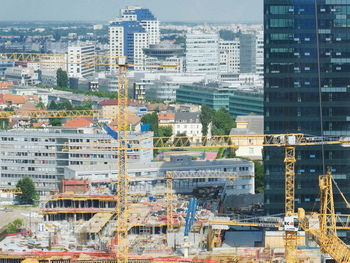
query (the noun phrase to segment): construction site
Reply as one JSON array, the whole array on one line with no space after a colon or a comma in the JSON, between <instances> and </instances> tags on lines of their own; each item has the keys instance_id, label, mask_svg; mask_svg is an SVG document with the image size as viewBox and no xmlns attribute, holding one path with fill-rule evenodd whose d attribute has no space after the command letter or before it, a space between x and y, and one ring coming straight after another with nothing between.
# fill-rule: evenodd
<instances>
[{"instance_id":1,"label":"construction site","mask_svg":"<svg viewBox=\"0 0 350 263\"><path fill-rule=\"evenodd\" d=\"M127 74L129 66L124 58L116 58L113 64L119 68L118 105L118 131L105 130L116 142L106 147L98 147L92 143L83 143L78 146L66 144L61 146L69 150L80 151L88 150L115 151L117 156L117 176L112 180L96 185L87 180L73 181L64 181L60 192L53 192L41 202L35 218L25 216L26 228L22 232L4 236L0 242L0 263L41 262L66 263L75 262L87 263L104 262L228 262L324 262L332 258L339 262L350 262L350 249L337 235L337 229L348 230L350 221L348 215L338 215L334 209L333 190L333 182L331 172L320 176L319 181L320 201L319 212L308 213L300 208L296 211L294 202L295 180L296 147L332 144L346 146L350 142L348 138L330 137L309 137L302 134L240 135L210 136L197 139L182 136L170 138L160 137L153 137L153 146L131 145L132 139L128 138L127 112L128 102L128 87ZM176 149L251 146L278 147L285 149L285 156L281 156L285 164L285 214L274 217L250 216L225 212L223 189L209 188L185 194L178 194L173 188L173 180L188 180L225 179L225 185L235 184L235 180L247 176L243 171L230 172L176 171L168 172L152 180L161 180L162 190L139 192L130 191L130 184L136 180L145 180L128 174L128 152L143 149ZM1 111L0 118L63 118L75 116L96 116L97 111L60 111L24 112L20 113ZM42 55L28 54L2 54L12 60L19 61L34 61ZM97 57L98 64L112 63ZM5 218L7 212L3 210L2 214Z\"/></svg>"}]
</instances>

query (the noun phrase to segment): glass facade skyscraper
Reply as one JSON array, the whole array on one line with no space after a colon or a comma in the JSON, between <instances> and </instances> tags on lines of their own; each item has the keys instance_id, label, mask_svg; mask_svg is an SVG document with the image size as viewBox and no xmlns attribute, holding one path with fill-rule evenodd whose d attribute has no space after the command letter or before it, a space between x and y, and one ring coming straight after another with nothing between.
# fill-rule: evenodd
<instances>
[{"instance_id":1,"label":"glass facade skyscraper","mask_svg":"<svg viewBox=\"0 0 350 263\"><path fill-rule=\"evenodd\" d=\"M265 134L283 133L302 133L315 136L350 136L350 0L265 0L264 4L265 50L265 75L264 98ZM316 210L319 206L319 197L318 176L324 173L328 167L332 169L333 176L346 196L350 198L350 148L335 146L297 147L296 182L295 207L304 207L307 211ZM265 195L266 213L271 214L284 212L284 178L283 149L279 149L267 147L264 152L265 175ZM335 189L335 196L336 210L341 212L345 207L338 192Z\"/></svg>"}]
</instances>

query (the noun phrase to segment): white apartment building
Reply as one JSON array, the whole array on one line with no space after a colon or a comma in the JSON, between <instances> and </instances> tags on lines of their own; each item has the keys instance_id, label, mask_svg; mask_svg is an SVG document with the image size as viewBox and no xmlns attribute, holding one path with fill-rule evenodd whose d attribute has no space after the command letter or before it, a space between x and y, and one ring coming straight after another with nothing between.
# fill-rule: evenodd
<instances>
[{"instance_id":1,"label":"white apartment building","mask_svg":"<svg viewBox=\"0 0 350 263\"><path fill-rule=\"evenodd\" d=\"M235 39L231 41L227 41L221 40L219 41L220 63L220 72L239 73L240 71L240 41L239 39Z\"/></svg>"},{"instance_id":2,"label":"white apartment building","mask_svg":"<svg viewBox=\"0 0 350 263\"><path fill-rule=\"evenodd\" d=\"M144 54L143 49L149 47L149 36L147 33L143 32L136 32L138 33L134 33L134 37L133 46L134 47L133 54L134 61L133 62L135 65L135 69L140 70L144 69L143 68L143 64L145 59L145 55Z\"/></svg>"},{"instance_id":3,"label":"white apartment building","mask_svg":"<svg viewBox=\"0 0 350 263\"><path fill-rule=\"evenodd\" d=\"M95 58L95 45L90 43L78 43L68 47L68 76L81 79L91 75L95 73L95 64L94 66Z\"/></svg>"},{"instance_id":4,"label":"white apartment building","mask_svg":"<svg viewBox=\"0 0 350 263\"><path fill-rule=\"evenodd\" d=\"M143 48L148 48L150 44L158 44L160 41L160 35L159 22L149 9L145 9L140 7L130 6L124 9L121 9L120 14L120 18L110 23L109 33L110 57L111 57L112 65L116 57L121 56L125 56L128 58L128 62L135 65L134 69L142 70L143 68L145 56L143 52ZM115 71L116 67L111 66L111 71Z\"/></svg>"},{"instance_id":5,"label":"white apartment building","mask_svg":"<svg viewBox=\"0 0 350 263\"><path fill-rule=\"evenodd\" d=\"M194 143L199 143L201 142L202 132L202 125L200 119L200 112L176 112L175 115L175 122L173 125L173 134L176 135L181 135L190 136L190 137L194 136L197 138L190 138L191 142Z\"/></svg>"},{"instance_id":6,"label":"white apartment building","mask_svg":"<svg viewBox=\"0 0 350 263\"><path fill-rule=\"evenodd\" d=\"M40 68L43 73L56 73L59 68L60 68L65 71L67 71L67 54L58 54L54 55L46 55L41 57L40 62Z\"/></svg>"},{"instance_id":7,"label":"white apartment building","mask_svg":"<svg viewBox=\"0 0 350 263\"><path fill-rule=\"evenodd\" d=\"M160 33L159 24L160 24L159 20L143 20L141 21L140 22L141 26L145 29L148 34L149 38L149 44L158 44L160 41Z\"/></svg>"},{"instance_id":8,"label":"white apartment building","mask_svg":"<svg viewBox=\"0 0 350 263\"><path fill-rule=\"evenodd\" d=\"M154 15L151 13L149 9L145 9L141 7L137 6L128 6L128 7L120 10L120 16L122 20L127 21L138 21L143 28L144 28L147 33L149 37L149 44L158 44L160 41L160 21L156 19Z\"/></svg>"},{"instance_id":9,"label":"white apartment building","mask_svg":"<svg viewBox=\"0 0 350 263\"><path fill-rule=\"evenodd\" d=\"M186 71L190 73L199 73L214 74L218 74L219 68L219 37L217 33L206 33L199 31L195 31L186 34Z\"/></svg>"}]
</instances>

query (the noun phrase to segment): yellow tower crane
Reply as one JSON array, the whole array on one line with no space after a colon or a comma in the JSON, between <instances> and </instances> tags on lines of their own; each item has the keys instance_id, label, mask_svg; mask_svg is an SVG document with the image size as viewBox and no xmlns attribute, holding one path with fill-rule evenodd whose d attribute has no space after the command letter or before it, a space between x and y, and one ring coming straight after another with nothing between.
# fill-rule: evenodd
<instances>
[{"instance_id":1,"label":"yellow tower crane","mask_svg":"<svg viewBox=\"0 0 350 263\"><path fill-rule=\"evenodd\" d=\"M298 216L301 228L307 233L311 235L320 247L322 252L328 254L339 263L350 263L350 249L337 235L336 231L337 227L337 223L343 224L342 229L348 229L348 225L349 215L336 215L335 212L333 196L332 177L330 170L328 170L327 174L319 176L319 184L321 197L320 200L320 213L313 213L310 215L306 215L304 209L300 208L298 210ZM345 223L344 222L344 217L346 218Z\"/></svg>"}]
</instances>

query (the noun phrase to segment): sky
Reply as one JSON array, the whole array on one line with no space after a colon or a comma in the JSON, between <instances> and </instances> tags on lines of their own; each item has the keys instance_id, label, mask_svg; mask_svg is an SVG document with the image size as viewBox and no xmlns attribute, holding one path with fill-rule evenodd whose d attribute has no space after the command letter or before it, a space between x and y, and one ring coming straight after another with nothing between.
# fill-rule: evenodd
<instances>
[{"instance_id":1,"label":"sky","mask_svg":"<svg viewBox=\"0 0 350 263\"><path fill-rule=\"evenodd\" d=\"M151 9L158 19L165 22L170 21L199 22L230 22L234 23L241 22L262 22L263 6L263 0L0 0L1 5L0 10L0 20L3 21L103 21L109 21L117 17L119 13L119 9L129 5L136 5L145 7Z\"/></svg>"}]
</instances>

